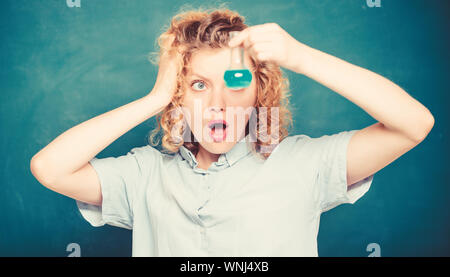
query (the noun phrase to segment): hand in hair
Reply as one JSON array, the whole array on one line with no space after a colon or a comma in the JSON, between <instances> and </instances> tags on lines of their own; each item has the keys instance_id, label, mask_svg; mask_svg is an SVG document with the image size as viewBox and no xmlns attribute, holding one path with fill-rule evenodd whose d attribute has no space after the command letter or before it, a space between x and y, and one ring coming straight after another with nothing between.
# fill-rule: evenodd
<instances>
[{"instance_id":1,"label":"hand in hair","mask_svg":"<svg viewBox=\"0 0 450 277\"><path fill-rule=\"evenodd\" d=\"M172 99L177 87L177 77L180 66L181 58L180 54L175 47L172 47L172 43L175 37L170 33L166 38L161 46L161 50L160 54L158 75L153 89L151 93L160 95L169 104Z\"/></svg>"}]
</instances>

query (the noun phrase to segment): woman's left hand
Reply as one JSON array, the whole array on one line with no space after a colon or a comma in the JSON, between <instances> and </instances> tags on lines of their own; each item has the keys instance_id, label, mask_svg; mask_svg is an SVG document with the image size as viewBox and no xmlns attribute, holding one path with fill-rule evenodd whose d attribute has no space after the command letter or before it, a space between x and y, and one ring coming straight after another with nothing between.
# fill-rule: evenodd
<instances>
[{"instance_id":1,"label":"woman's left hand","mask_svg":"<svg viewBox=\"0 0 450 277\"><path fill-rule=\"evenodd\" d=\"M252 26L247 28L240 32L237 36L230 40L229 45L231 48L239 45L244 47L248 51L250 55L256 58L260 61L267 61L274 62L283 67L295 72L299 72L299 56L302 44L290 35L276 23L267 23L265 24Z\"/></svg>"}]
</instances>

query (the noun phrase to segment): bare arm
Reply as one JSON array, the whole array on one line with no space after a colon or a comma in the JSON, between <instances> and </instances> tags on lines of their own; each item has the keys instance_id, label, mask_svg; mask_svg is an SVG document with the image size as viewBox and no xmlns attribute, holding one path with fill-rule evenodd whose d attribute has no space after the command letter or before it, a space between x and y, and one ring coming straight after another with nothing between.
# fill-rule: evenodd
<instances>
[{"instance_id":1,"label":"bare arm","mask_svg":"<svg viewBox=\"0 0 450 277\"><path fill-rule=\"evenodd\" d=\"M428 109L393 82L375 73L303 44L299 43L296 50L299 68L295 71L309 77L326 86L357 105L379 122L358 131L352 138L348 146L347 175L348 186L380 170L424 140L434 125L434 118Z\"/></svg>"},{"instance_id":2,"label":"bare arm","mask_svg":"<svg viewBox=\"0 0 450 277\"><path fill-rule=\"evenodd\" d=\"M101 203L101 193L99 183L95 171L88 162L100 152L118 138L136 126L159 112L165 107L166 101L156 94L150 94L132 102L90 119L71 128L60 135L44 148L34 155L30 164L31 170L34 176L45 186L57 192L76 199L97 204Z\"/></svg>"},{"instance_id":3,"label":"bare arm","mask_svg":"<svg viewBox=\"0 0 450 277\"><path fill-rule=\"evenodd\" d=\"M71 128L60 135L31 158L30 167L32 173L40 183L50 189L67 196L90 204L101 205L102 201L101 187L96 173L89 161L114 141L128 131L161 111L171 102L176 85L177 67L177 58L164 53L160 60L158 76L153 90L147 95L134 101L81 123Z\"/></svg>"},{"instance_id":4,"label":"bare arm","mask_svg":"<svg viewBox=\"0 0 450 277\"><path fill-rule=\"evenodd\" d=\"M384 77L371 71L350 63L326 53L303 44L290 35L276 23L268 23L260 25L252 26L243 30L239 35L230 41L229 46L232 47L243 44L258 60L275 62L279 65L310 78L329 88L357 105L379 122L356 132L349 142L347 157L347 183L350 185L375 173L423 141L434 125L434 117L428 109L397 85Z\"/></svg>"}]
</instances>

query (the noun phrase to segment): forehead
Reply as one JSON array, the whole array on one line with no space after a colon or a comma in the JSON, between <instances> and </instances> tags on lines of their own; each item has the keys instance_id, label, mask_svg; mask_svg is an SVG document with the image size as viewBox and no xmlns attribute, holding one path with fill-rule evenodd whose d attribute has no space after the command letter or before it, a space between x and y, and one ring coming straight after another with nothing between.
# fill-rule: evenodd
<instances>
[{"instance_id":1,"label":"forehead","mask_svg":"<svg viewBox=\"0 0 450 277\"><path fill-rule=\"evenodd\" d=\"M195 51L191 57L189 65L187 66L188 70L188 74L198 73L203 76L213 78L219 74L222 78L224 72L229 68L231 55L230 48L205 48ZM244 49L244 63L247 68L251 68L250 58L247 52Z\"/></svg>"}]
</instances>

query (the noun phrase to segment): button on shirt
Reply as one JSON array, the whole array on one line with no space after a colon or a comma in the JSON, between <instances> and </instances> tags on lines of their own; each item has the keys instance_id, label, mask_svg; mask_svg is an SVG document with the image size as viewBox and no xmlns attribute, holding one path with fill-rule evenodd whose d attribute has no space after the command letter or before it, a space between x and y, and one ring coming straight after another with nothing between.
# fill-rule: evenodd
<instances>
[{"instance_id":1,"label":"button on shirt","mask_svg":"<svg viewBox=\"0 0 450 277\"><path fill-rule=\"evenodd\" d=\"M352 130L314 138L304 135L288 136L275 147L268 159L263 160L250 151L249 134L237 143L206 170L199 168L194 154L182 145L176 154L165 154L149 145L132 148L126 155L99 159L94 157L90 162L97 173L101 184L103 200L101 207L77 201L77 206L83 217L93 226L109 225L132 229L132 256L318 256L317 237L321 213L344 203L353 203L369 190L374 174L348 187L346 179L347 146L351 137L357 130Z\"/></svg>"}]
</instances>

